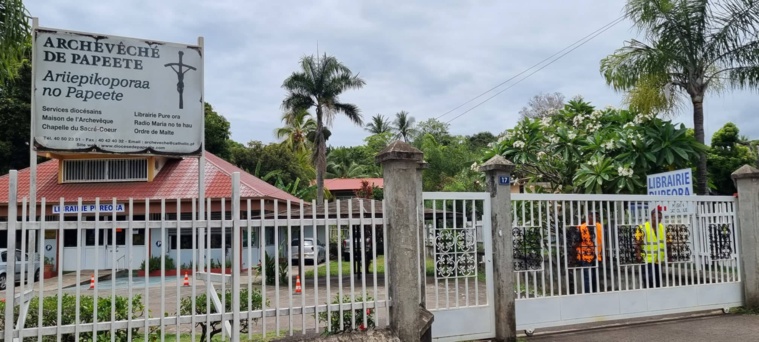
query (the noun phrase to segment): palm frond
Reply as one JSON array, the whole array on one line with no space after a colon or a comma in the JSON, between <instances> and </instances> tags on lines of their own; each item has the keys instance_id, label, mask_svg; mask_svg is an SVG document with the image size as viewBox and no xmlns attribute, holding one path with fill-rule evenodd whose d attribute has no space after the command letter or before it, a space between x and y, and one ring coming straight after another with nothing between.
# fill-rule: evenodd
<instances>
[{"instance_id":1,"label":"palm frond","mask_svg":"<svg viewBox=\"0 0 759 342\"><path fill-rule=\"evenodd\" d=\"M314 106L314 101L310 96L303 94L295 93L291 93L283 100L282 107L287 110L301 109L305 109Z\"/></svg>"},{"instance_id":2,"label":"palm frond","mask_svg":"<svg viewBox=\"0 0 759 342\"><path fill-rule=\"evenodd\" d=\"M755 88L759 87L759 66L747 66L743 67L738 67L732 68L727 70L728 75L728 80L732 87L741 89L746 88Z\"/></svg>"},{"instance_id":3,"label":"palm frond","mask_svg":"<svg viewBox=\"0 0 759 342\"><path fill-rule=\"evenodd\" d=\"M415 118L409 115L409 113L404 111L396 113L396 117L393 123L396 134L397 139L402 139L407 142L409 138L417 133L417 131L414 126L415 122Z\"/></svg>"},{"instance_id":4,"label":"palm frond","mask_svg":"<svg viewBox=\"0 0 759 342\"><path fill-rule=\"evenodd\" d=\"M356 105L348 103L340 103L339 102L332 104L336 112L341 112L347 117L355 124L361 126L363 122L362 116L359 109Z\"/></svg>"},{"instance_id":5,"label":"palm frond","mask_svg":"<svg viewBox=\"0 0 759 342\"><path fill-rule=\"evenodd\" d=\"M671 55L667 49L660 46L650 46L642 42L635 40L631 40L613 54L601 60L601 71L608 84L618 91L625 91L637 85L641 77L648 74L663 75L671 75L678 79L679 73L673 72Z\"/></svg>"},{"instance_id":6,"label":"palm frond","mask_svg":"<svg viewBox=\"0 0 759 342\"><path fill-rule=\"evenodd\" d=\"M759 30L759 2L753 1L727 1L713 3L716 8L713 24L717 29L713 32L708 34L708 42L707 49L721 52L721 54L740 48L745 45L741 40L736 38L745 37L756 37Z\"/></svg>"},{"instance_id":7,"label":"palm frond","mask_svg":"<svg viewBox=\"0 0 759 342\"><path fill-rule=\"evenodd\" d=\"M376 114L378 115L373 116L371 122L367 124L365 129L369 132L373 134L378 134L386 132L390 130L390 124L387 118L380 114Z\"/></svg>"}]
</instances>

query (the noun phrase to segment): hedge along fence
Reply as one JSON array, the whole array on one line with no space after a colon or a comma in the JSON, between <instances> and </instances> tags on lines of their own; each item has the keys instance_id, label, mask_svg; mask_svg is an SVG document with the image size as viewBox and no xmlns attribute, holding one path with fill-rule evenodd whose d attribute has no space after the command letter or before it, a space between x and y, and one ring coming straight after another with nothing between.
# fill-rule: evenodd
<instances>
[{"instance_id":1,"label":"hedge along fence","mask_svg":"<svg viewBox=\"0 0 759 342\"><path fill-rule=\"evenodd\" d=\"M93 322L94 300L93 296L81 296L79 303L79 322L76 321L76 295L63 294L61 298L61 326ZM98 297L97 316L97 322L111 322L111 307L115 306L115 321L122 321L130 319L129 300L126 296L116 296L113 304L110 297ZM181 298L180 315L203 315L209 313L218 313L214 305L210 303L210 312L206 312L207 299L206 294L202 293L195 297L195 312L192 311L192 298L188 297ZM58 325L58 295L45 296L42 303L43 308L42 327L53 327ZM262 306L262 297L260 291L254 289L250 293L246 288L240 291L241 302L239 310L260 310ZM38 327L39 319L39 297L32 297L30 301L24 328L33 328ZM131 299L131 319L142 318L146 311L141 295L137 294ZM221 322L216 321L207 326L205 322L198 322L197 326L201 329L200 341L205 341L206 331L210 329L209 333L212 338L221 332ZM113 337L115 341L127 342L144 335L138 329L133 327L130 340L127 329L116 329ZM75 334L62 334L61 342L93 341L92 331L86 332L82 331L77 341ZM232 292L228 289L225 293L225 312L232 312ZM0 330L5 330L5 302L0 302ZM241 332L246 333L257 320L241 320ZM111 341L111 330L97 332L97 340ZM149 334L151 338L156 338L160 332L159 327L151 327ZM42 336L42 341L47 342L57 341L57 336ZM20 307L16 306L13 314L18 317ZM217 290L217 295L222 299L222 293ZM37 341L36 337L28 339ZM252 303L248 308L248 301Z\"/></svg>"},{"instance_id":2,"label":"hedge along fence","mask_svg":"<svg viewBox=\"0 0 759 342\"><path fill-rule=\"evenodd\" d=\"M348 310L344 310L341 316L339 311L333 311L329 313L325 312L319 313L319 322L328 322L330 326L325 326L324 334L328 335L335 334L354 332L354 331L363 332L376 327L375 318L375 313L374 309L368 308L365 315L363 309ZM351 295L345 295L341 298L338 294L331 304L339 304L354 303L369 302L374 299L367 295L365 300L362 296L355 296L355 302L351 300Z\"/></svg>"},{"instance_id":3,"label":"hedge along fence","mask_svg":"<svg viewBox=\"0 0 759 342\"><path fill-rule=\"evenodd\" d=\"M141 318L146 311L140 295L135 295L131 300L132 309L129 313L129 298L122 296L116 296L113 304L110 297L98 297L97 306L97 322L111 322L111 309L115 306L115 317L117 321L130 319ZM93 296L80 296L79 305L79 322L75 321L77 308L76 295L63 294L61 298L61 308L60 313L62 326L93 322L94 300ZM42 327L53 327L58 325L58 295L44 297L42 304L43 308ZM39 297L32 297L30 301L24 328L31 328L38 327L39 319ZM115 341L125 342L130 341L127 329L116 329L113 337ZM0 302L0 329L5 330L5 302ZM111 341L111 330L97 332L97 340ZM79 341L93 341L92 331L79 333ZM61 342L77 342L75 334L62 334ZM41 341L50 342L57 341L57 336L43 336ZM16 306L13 314L18 318L20 307ZM132 339L137 336L138 328L133 328L132 333Z\"/></svg>"},{"instance_id":4,"label":"hedge along fence","mask_svg":"<svg viewBox=\"0 0 759 342\"><path fill-rule=\"evenodd\" d=\"M206 293L201 293L194 298L195 310L193 313L193 297L185 297L181 299L180 310L179 315L204 315L218 313L215 306L208 299ZM240 294L240 305L239 310L261 310L263 301L261 293L256 288L249 292L247 289L241 289ZM207 334L214 341L214 336L222 332L223 321L212 321L207 323L203 321L199 321L195 325L201 329L200 342L205 342ZM232 301L232 290L226 290L223 297L221 291L216 290L217 296L224 301L224 311L228 313L233 312ZM257 323L257 319L242 319L240 322L241 332L246 333L250 330L252 325ZM270 302L267 300L267 307Z\"/></svg>"}]
</instances>

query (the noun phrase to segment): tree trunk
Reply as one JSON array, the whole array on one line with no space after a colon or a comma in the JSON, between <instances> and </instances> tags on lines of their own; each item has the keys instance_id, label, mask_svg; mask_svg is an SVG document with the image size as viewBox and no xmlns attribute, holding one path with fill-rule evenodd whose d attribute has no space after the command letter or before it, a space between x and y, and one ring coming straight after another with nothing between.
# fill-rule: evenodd
<instances>
[{"instance_id":1,"label":"tree trunk","mask_svg":"<svg viewBox=\"0 0 759 342\"><path fill-rule=\"evenodd\" d=\"M316 154L315 159L317 194L317 205L322 205L324 200L324 174L326 170L326 153L325 142L323 134L323 124L321 120L318 120L317 124L316 141Z\"/></svg>"},{"instance_id":2,"label":"tree trunk","mask_svg":"<svg viewBox=\"0 0 759 342\"><path fill-rule=\"evenodd\" d=\"M692 98L693 109L694 111L693 115L694 123L694 135L697 142L704 144L705 141L703 107L703 95L697 95ZM697 165L697 187L696 192L700 195L707 195L707 157L705 152L700 153Z\"/></svg>"}]
</instances>

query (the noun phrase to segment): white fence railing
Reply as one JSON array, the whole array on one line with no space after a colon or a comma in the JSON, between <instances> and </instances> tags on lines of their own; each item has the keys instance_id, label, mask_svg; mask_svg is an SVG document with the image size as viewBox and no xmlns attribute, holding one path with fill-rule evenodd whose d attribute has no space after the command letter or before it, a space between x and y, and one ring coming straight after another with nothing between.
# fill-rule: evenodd
<instances>
[{"instance_id":1,"label":"white fence railing","mask_svg":"<svg viewBox=\"0 0 759 342\"><path fill-rule=\"evenodd\" d=\"M702 196L682 197L588 195L513 194L513 235L517 294L518 298L532 298L603 292L626 291L658 287L672 287L740 281L735 199L731 197ZM666 236L659 245L654 237L652 248L662 254L648 258L645 249L646 240L644 224L652 222L652 212L661 209L661 222Z\"/></svg>"},{"instance_id":2,"label":"white fence railing","mask_svg":"<svg viewBox=\"0 0 759 342\"><path fill-rule=\"evenodd\" d=\"M52 204L43 198L36 212L45 213L35 223L27 219L28 199L19 200L21 219L11 217L0 225L0 234L7 234L10 228L19 239L8 240L8 250L20 250L16 269L23 269L20 273L8 272L2 284L11 286L0 294L5 300L1 322L5 337L36 340L78 341L84 339L130 341L134 339L163 340L169 336L209 341L212 336L221 335L223 340L360 330L389 324L385 247L386 228L382 202L370 200L340 200L323 204L270 200L208 199L201 208L197 200L176 199L172 200L128 199L121 211L100 212L101 204L112 204L116 209L121 200L95 201L95 212L58 213L51 216ZM44 261L58 266L53 278L45 279ZM54 205L83 205L81 198L73 203L61 198ZM43 256L35 264L29 261L37 251ZM26 296L9 297L10 289L16 294L28 291ZM211 219L202 220L204 210Z\"/></svg>"}]
</instances>

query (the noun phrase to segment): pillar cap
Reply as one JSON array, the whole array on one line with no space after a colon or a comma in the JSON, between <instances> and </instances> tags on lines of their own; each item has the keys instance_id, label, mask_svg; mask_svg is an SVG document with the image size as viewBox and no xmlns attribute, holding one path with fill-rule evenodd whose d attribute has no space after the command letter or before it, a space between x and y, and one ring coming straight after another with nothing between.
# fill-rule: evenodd
<instances>
[{"instance_id":1,"label":"pillar cap","mask_svg":"<svg viewBox=\"0 0 759 342\"><path fill-rule=\"evenodd\" d=\"M379 164L389 161L409 161L419 163L423 163L423 152L409 144L399 140L392 142L375 156L375 162Z\"/></svg>"},{"instance_id":2,"label":"pillar cap","mask_svg":"<svg viewBox=\"0 0 759 342\"><path fill-rule=\"evenodd\" d=\"M750 179L759 178L759 169L746 164L741 167L737 170L732 173L731 176L733 180L742 179Z\"/></svg>"},{"instance_id":3,"label":"pillar cap","mask_svg":"<svg viewBox=\"0 0 759 342\"><path fill-rule=\"evenodd\" d=\"M514 170L515 166L512 162L506 159L500 155L496 155L491 158L486 162L479 166L478 170L482 172L497 171L502 171L510 173Z\"/></svg>"}]
</instances>

